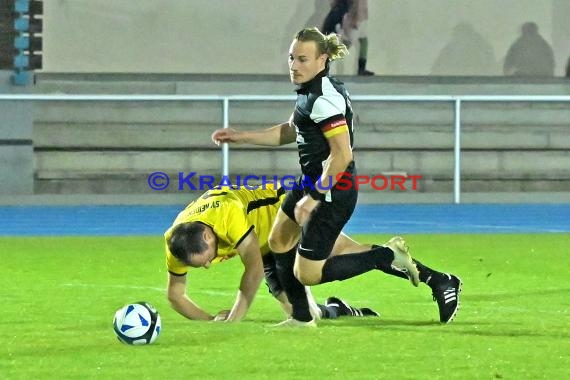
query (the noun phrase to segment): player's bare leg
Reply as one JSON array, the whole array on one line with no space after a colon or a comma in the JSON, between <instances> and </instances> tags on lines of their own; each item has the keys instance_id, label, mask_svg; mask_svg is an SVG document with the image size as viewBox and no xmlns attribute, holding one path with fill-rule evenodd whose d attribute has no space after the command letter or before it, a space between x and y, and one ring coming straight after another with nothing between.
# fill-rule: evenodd
<instances>
[{"instance_id":1,"label":"player's bare leg","mask_svg":"<svg viewBox=\"0 0 570 380\"><path fill-rule=\"evenodd\" d=\"M347 235L342 232L337 239L334 246L332 251L331 256L335 256L344 254L364 252L372 249L372 244L362 244L356 241Z\"/></svg>"},{"instance_id":2,"label":"player's bare leg","mask_svg":"<svg viewBox=\"0 0 570 380\"><path fill-rule=\"evenodd\" d=\"M292 220L280 209L279 209L272 227L269 237L269 244L271 251L277 254L287 252L296 247L300 237L301 231L301 227L296 222Z\"/></svg>"}]
</instances>

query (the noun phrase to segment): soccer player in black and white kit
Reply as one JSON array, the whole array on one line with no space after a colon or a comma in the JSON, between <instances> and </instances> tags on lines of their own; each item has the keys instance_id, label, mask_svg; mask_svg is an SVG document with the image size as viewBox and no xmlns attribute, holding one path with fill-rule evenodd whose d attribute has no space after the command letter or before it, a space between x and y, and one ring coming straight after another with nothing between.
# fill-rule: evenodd
<instances>
[{"instance_id":1,"label":"soccer player in black and white kit","mask_svg":"<svg viewBox=\"0 0 570 380\"><path fill-rule=\"evenodd\" d=\"M411 258L408 247L402 237L394 237L382 246L363 246L360 250L353 252L334 249L343 254L331 255L337 238L353 213L357 200L357 189L355 185L356 167L352 149L353 145L352 109L349 94L342 83L328 74L331 61L343 58L348 52L336 34L323 35L317 28L305 28L296 34L289 50L289 60L290 80L296 85L297 97L295 109L288 122L266 129L251 131L238 131L232 128L215 130L211 139L216 143L248 143L258 145L278 146L296 141L302 174L299 178L297 187L288 193L278 213L269 238L269 245L275 256L279 274L293 308L292 318L283 322L282 326L316 326L311 316L303 285L313 285L350 278L375 269L407 279L416 287L421 281L431 287L439 308L441 322L447 323L453 319L459 306L459 296L461 281L455 276L435 271ZM342 190L335 185L342 178Z\"/></svg>"}]
</instances>

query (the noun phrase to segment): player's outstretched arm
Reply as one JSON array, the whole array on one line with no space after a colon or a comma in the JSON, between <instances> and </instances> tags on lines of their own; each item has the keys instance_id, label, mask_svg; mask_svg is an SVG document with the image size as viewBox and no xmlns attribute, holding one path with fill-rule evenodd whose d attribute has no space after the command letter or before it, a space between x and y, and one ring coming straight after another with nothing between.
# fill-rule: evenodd
<instances>
[{"instance_id":1,"label":"player's outstretched arm","mask_svg":"<svg viewBox=\"0 0 570 380\"><path fill-rule=\"evenodd\" d=\"M244 143L256 145L271 146L278 146L294 142L296 137L295 130L291 127L289 122L287 122L265 129L246 131L241 131L231 128L224 128L214 131L211 138L216 145L220 145L222 143Z\"/></svg>"},{"instance_id":2,"label":"player's outstretched arm","mask_svg":"<svg viewBox=\"0 0 570 380\"><path fill-rule=\"evenodd\" d=\"M213 320L214 317L202 309L189 298L186 293L186 275L180 276L176 276L170 273L168 275L167 296L172 308L182 315L189 319L196 320Z\"/></svg>"},{"instance_id":3,"label":"player's outstretched arm","mask_svg":"<svg viewBox=\"0 0 570 380\"><path fill-rule=\"evenodd\" d=\"M263 267L258 239L254 231L251 231L243 241L239 245L237 249L240 255L244 268L237 297L235 302L226 320L227 321L238 321L244 318L251 305L260 285L261 281L264 277Z\"/></svg>"}]
</instances>

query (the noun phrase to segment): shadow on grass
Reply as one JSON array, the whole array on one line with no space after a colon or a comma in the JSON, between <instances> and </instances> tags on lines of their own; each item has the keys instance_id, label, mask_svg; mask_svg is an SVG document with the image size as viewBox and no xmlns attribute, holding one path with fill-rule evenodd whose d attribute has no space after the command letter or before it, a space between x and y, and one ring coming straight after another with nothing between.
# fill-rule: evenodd
<instances>
[{"instance_id":1,"label":"shadow on grass","mask_svg":"<svg viewBox=\"0 0 570 380\"><path fill-rule=\"evenodd\" d=\"M376 319L370 318L351 318L333 320L332 323L327 321L321 321L319 325L319 329L340 328L364 328L376 330L388 329L392 331L431 333L437 334L468 335L494 337L525 337L548 338L570 338L570 333L553 328L552 331L542 331L532 330L533 326L509 321L499 322L477 322L454 321L449 324L443 324L437 321L421 321L399 320Z\"/></svg>"}]
</instances>

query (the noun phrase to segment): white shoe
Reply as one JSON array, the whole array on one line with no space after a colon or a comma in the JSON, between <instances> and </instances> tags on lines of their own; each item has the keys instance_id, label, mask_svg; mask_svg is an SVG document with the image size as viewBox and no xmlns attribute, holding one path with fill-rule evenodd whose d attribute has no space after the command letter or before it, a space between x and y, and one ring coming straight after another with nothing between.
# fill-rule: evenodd
<instances>
[{"instance_id":1,"label":"white shoe","mask_svg":"<svg viewBox=\"0 0 570 380\"><path fill-rule=\"evenodd\" d=\"M419 276L419 272L411 257L409 253L409 248L405 241L402 237L397 236L390 239L384 246L392 250L394 254L394 259L391 265L394 269L404 272L408 277L412 284L417 287L420 283Z\"/></svg>"},{"instance_id":2,"label":"white shoe","mask_svg":"<svg viewBox=\"0 0 570 380\"><path fill-rule=\"evenodd\" d=\"M280 328L283 327L287 328L292 327L309 327L314 328L318 326L313 318L311 321L305 322L301 321L291 318L289 318L284 321L274 325L272 326Z\"/></svg>"}]
</instances>

